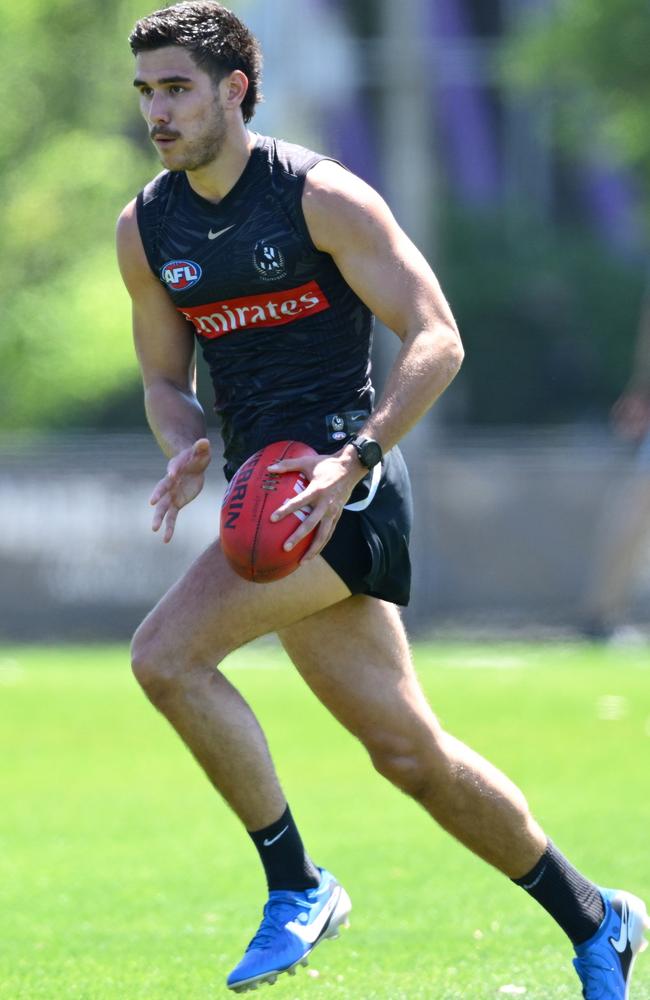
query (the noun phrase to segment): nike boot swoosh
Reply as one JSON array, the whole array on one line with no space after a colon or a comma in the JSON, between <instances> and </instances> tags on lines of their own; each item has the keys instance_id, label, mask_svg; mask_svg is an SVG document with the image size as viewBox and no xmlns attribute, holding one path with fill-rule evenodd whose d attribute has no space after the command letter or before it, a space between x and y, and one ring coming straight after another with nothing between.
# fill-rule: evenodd
<instances>
[{"instance_id":1,"label":"nike boot swoosh","mask_svg":"<svg viewBox=\"0 0 650 1000\"><path fill-rule=\"evenodd\" d=\"M612 946L619 954L623 954L627 948L629 935L628 932L628 927L629 911L627 902L624 901L622 906L621 919L621 925L618 939L609 938Z\"/></svg>"},{"instance_id":2,"label":"nike boot swoosh","mask_svg":"<svg viewBox=\"0 0 650 1000\"><path fill-rule=\"evenodd\" d=\"M300 938L305 944L312 945L318 940L323 932L326 928L338 903L340 894L340 887L337 886L333 892L331 897L323 907L311 924L305 925L301 924L296 921L292 921L286 924L285 928Z\"/></svg>"}]
</instances>

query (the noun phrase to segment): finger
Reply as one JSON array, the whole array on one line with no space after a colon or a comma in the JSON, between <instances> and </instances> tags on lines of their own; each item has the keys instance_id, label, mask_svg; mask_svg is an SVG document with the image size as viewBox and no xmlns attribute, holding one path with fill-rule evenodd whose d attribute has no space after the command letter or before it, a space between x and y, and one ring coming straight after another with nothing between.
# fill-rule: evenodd
<instances>
[{"instance_id":1,"label":"finger","mask_svg":"<svg viewBox=\"0 0 650 1000\"><path fill-rule=\"evenodd\" d=\"M305 460L298 457L278 461L266 467L270 472L284 473L291 471L303 471L307 468L311 468L311 465L306 465Z\"/></svg>"},{"instance_id":2,"label":"finger","mask_svg":"<svg viewBox=\"0 0 650 1000\"><path fill-rule=\"evenodd\" d=\"M200 438L194 443L193 448L193 453L195 456L209 454L210 450L210 441L206 438Z\"/></svg>"},{"instance_id":3,"label":"finger","mask_svg":"<svg viewBox=\"0 0 650 1000\"><path fill-rule=\"evenodd\" d=\"M307 511L310 515L316 508L316 502L309 502L309 496L305 497L305 492L296 497L286 501L270 515L270 521L275 522L279 521L291 514L300 511Z\"/></svg>"},{"instance_id":4,"label":"finger","mask_svg":"<svg viewBox=\"0 0 650 1000\"><path fill-rule=\"evenodd\" d=\"M168 479L173 482L177 481L180 476L193 460L193 452L188 448L181 452L170 460L167 465Z\"/></svg>"},{"instance_id":5,"label":"finger","mask_svg":"<svg viewBox=\"0 0 650 1000\"><path fill-rule=\"evenodd\" d=\"M159 501L170 489L172 481L170 476L168 475L157 484L152 493L149 500L150 505L155 506Z\"/></svg>"},{"instance_id":6,"label":"finger","mask_svg":"<svg viewBox=\"0 0 650 1000\"><path fill-rule=\"evenodd\" d=\"M315 534L313 542L300 561L301 564L314 558L321 552L332 536L338 519L333 518L326 521L322 521L319 529Z\"/></svg>"},{"instance_id":7,"label":"finger","mask_svg":"<svg viewBox=\"0 0 650 1000\"><path fill-rule=\"evenodd\" d=\"M157 533L171 504L171 500L168 496L164 496L157 505L154 512L152 522L152 530Z\"/></svg>"},{"instance_id":8,"label":"finger","mask_svg":"<svg viewBox=\"0 0 650 1000\"><path fill-rule=\"evenodd\" d=\"M210 444L207 438L203 438L198 440L194 443L189 461L193 469L203 469L209 464L211 457L211 453Z\"/></svg>"},{"instance_id":9,"label":"finger","mask_svg":"<svg viewBox=\"0 0 650 1000\"><path fill-rule=\"evenodd\" d=\"M317 528L320 523L324 520L331 520L331 516L327 516L327 508L313 510L302 522L292 534L288 538L283 545L284 551L290 551L299 542Z\"/></svg>"},{"instance_id":10,"label":"finger","mask_svg":"<svg viewBox=\"0 0 650 1000\"><path fill-rule=\"evenodd\" d=\"M167 467L169 477L175 481L186 470L192 471L197 466L204 468L209 464L210 458L210 444L207 438L200 438L192 445L184 449L170 460Z\"/></svg>"},{"instance_id":11,"label":"finger","mask_svg":"<svg viewBox=\"0 0 650 1000\"><path fill-rule=\"evenodd\" d=\"M173 537L175 526L179 511L179 508L172 504L170 506L165 519L165 530L163 538L164 543L169 543Z\"/></svg>"}]
</instances>

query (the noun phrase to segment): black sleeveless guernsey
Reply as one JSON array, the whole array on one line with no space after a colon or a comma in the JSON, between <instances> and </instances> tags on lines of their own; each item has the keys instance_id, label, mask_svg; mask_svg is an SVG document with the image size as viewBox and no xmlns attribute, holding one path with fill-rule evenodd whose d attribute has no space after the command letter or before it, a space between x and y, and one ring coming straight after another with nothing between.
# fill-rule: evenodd
<instances>
[{"instance_id":1,"label":"black sleeveless guernsey","mask_svg":"<svg viewBox=\"0 0 650 1000\"><path fill-rule=\"evenodd\" d=\"M137 197L138 224L148 262L179 310L192 325L211 374L224 445L225 471L229 478L249 455L274 440L291 438L304 441L321 453L333 452L363 424L374 402L369 359L374 317L342 277L331 256L316 249L309 236L301 205L305 177L309 169L325 157L281 140L257 135L248 163L231 191L216 205L194 193L184 172L161 172Z\"/></svg>"}]
</instances>

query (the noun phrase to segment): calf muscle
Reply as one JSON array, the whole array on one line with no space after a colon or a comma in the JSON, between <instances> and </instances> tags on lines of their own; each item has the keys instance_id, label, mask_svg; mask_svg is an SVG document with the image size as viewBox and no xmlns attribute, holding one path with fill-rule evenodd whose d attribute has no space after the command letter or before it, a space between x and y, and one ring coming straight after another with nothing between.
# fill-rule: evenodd
<instances>
[{"instance_id":1,"label":"calf muscle","mask_svg":"<svg viewBox=\"0 0 650 1000\"><path fill-rule=\"evenodd\" d=\"M364 744L377 771L420 803L441 826L475 853L511 877L518 877L530 870L545 850L546 838L531 815L523 794L496 768L454 737L444 732L428 704L415 673L397 608L372 598L359 596L283 630L279 637L305 680L334 715Z\"/></svg>"},{"instance_id":2,"label":"calf muscle","mask_svg":"<svg viewBox=\"0 0 650 1000\"><path fill-rule=\"evenodd\" d=\"M275 621L291 622L347 597L350 592L322 559L317 559L285 580L264 586L241 580L228 566L217 542L202 554L179 582L162 599L135 633L132 648L133 670L150 700L165 716L205 771L207 777L249 829L259 829L274 821L283 811L285 802L262 730L248 704L217 668L229 653L273 628Z\"/></svg>"}]
</instances>

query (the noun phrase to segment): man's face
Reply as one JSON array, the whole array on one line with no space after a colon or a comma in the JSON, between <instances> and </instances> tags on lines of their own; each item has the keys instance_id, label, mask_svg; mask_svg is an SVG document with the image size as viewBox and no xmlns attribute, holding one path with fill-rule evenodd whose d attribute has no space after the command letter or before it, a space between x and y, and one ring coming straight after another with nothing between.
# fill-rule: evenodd
<instances>
[{"instance_id":1,"label":"man's face","mask_svg":"<svg viewBox=\"0 0 650 1000\"><path fill-rule=\"evenodd\" d=\"M148 127L150 136L165 167L173 171L194 171L212 162L222 149L226 133L226 119L217 88L209 75L197 66L190 52L178 46L167 46L162 48L139 53L136 59L136 71L134 83L140 94L140 107Z\"/></svg>"}]
</instances>

